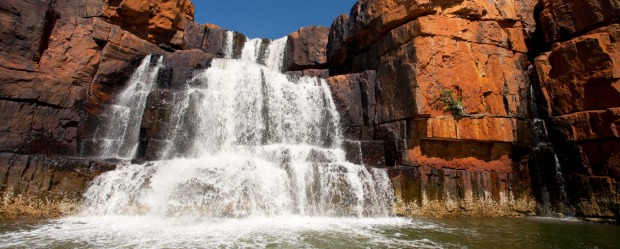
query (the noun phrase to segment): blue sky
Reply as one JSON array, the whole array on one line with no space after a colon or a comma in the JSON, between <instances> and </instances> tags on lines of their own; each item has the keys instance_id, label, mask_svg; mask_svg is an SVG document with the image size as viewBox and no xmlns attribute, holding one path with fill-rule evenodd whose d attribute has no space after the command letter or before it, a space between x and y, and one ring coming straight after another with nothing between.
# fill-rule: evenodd
<instances>
[{"instance_id":1,"label":"blue sky","mask_svg":"<svg viewBox=\"0 0 620 249\"><path fill-rule=\"evenodd\" d=\"M199 23L210 23L215 24L225 29L238 31L251 38L279 38L287 35L303 26L330 26L334 18L343 13L349 14L351 7L355 4L356 0L243 0L193 0L195 7L195 21Z\"/></svg>"}]
</instances>

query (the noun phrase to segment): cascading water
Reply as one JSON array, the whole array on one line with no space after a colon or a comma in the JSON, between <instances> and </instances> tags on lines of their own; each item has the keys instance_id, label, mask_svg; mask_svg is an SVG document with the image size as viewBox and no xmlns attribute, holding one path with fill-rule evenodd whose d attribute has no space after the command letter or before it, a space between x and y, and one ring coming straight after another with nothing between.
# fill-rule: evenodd
<instances>
[{"instance_id":1,"label":"cascading water","mask_svg":"<svg viewBox=\"0 0 620 249\"><path fill-rule=\"evenodd\" d=\"M0 236L0 241L15 237L5 247L15 247L174 248L179 247L202 248L258 248L273 247L296 248L327 247L416 247L437 248L438 244L422 236L399 238L401 228L435 231L439 226L402 218L390 217L394 194L385 170L368 168L345 161L338 116L325 81L315 78L302 78L292 82L281 71L285 39L273 41L261 40L247 41L241 60L227 59L214 59L210 68L198 74L188 83L189 89L176 92L169 120L175 127L165 139L166 144L160 153L162 160L141 164L123 165L96 178L87 191L81 214L44 224L33 229ZM149 89L157 69L149 64L148 56L136 73L139 81L132 80L126 92L141 92L125 107L134 106L137 114L143 112L146 97L141 94ZM133 130L140 124L139 119L126 120L115 118L111 127ZM225 57L232 58L231 48ZM135 144L133 138L127 144ZM132 84L149 86L137 87Z\"/></svg>"},{"instance_id":2,"label":"cascading water","mask_svg":"<svg viewBox=\"0 0 620 249\"><path fill-rule=\"evenodd\" d=\"M87 147L96 154L88 155L83 154L82 156L106 158L111 158L132 159L136 152L139 136L139 127L144 111L147 97L155 84L158 72L162 65L163 57L149 55L144 58L139 66L129 80L127 86L117 97L113 105L102 115L108 118L96 131L93 139L84 140L83 147Z\"/></svg>"},{"instance_id":3,"label":"cascading water","mask_svg":"<svg viewBox=\"0 0 620 249\"><path fill-rule=\"evenodd\" d=\"M243 49L242 60L215 59L209 68L191 79L191 86L175 104L175 116L180 118L178 126L171 138L171 145L164 153L165 160L138 165L126 165L97 178L86 193L86 204L82 215L142 215L162 217L221 218L292 216L322 216L337 217L390 216L393 194L385 169L371 169L345 161L345 152L340 148L342 137L339 128L339 117L325 81L317 78L302 78L292 83L281 71L286 37L266 44L261 39L249 40Z\"/></svg>"},{"instance_id":4,"label":"cascading water","mask_svg":"<svg viewBox=\"0 0 620 249\"><path fill-rule=\"evenodd\" d=\"M533 86L530 84L530 103L532 115L532 147L533 151L532 156L532 162L536 167L535 171L536 175L533 180L538 182L536 185L539 189L538 197L539 201L538 210L539 214L545 216L555 216L572 215L572 210L570 210L568 203L568 196L565 187L565 181L561 169L561 165L549 137L545 122L540 116L535 97ZM549 167L549 164L553 164L553 168Z\"/></svg>"},{"instance_id":5,"label":"cascading water","mask_svg":"<svg viewBox=\"0 0 620 249\"><path fill-rule=\"evenodd\" d=\"M545 248L551 246L568 249L575 246L612 248L618 244L618 228L547 219L465 219L421 220L389 217L393 195L391 185L384 171L346 162L340 145L342 141L336 112L328 89L322 80L305 78L292 82L277 71L282 58L269 51L280 51L285 39L260 46L257 42L247 43L246 51L253 51L252 56L244 55L247 60L218 59L213 61L211 68L195 76L187 90L176 92L169 122L175 127L165 139L168 146L161 150L161 160L141 165L125 165L96 179L88 191L86 205L81 215L36 223L0 221L0 248L417 248ZM137 117L142 115L145 98L142 94L147 88L132 85L151 85L158 64L147 57L132 79L126 92L135 92L132 104L118 104L135 110ZM114 118L108 123L119 129L133 130L139 125L140 116L132 121ZM226 58L233 58L231 49L227 49ZM546 131L539 134L542 141L546 136ZM129 140L124 136L115 140Z\"/></svg>"},{"instance_id":6,"label":"cascading water","mask_svg":"<svg viewBox=\"0 0 620 249\"><path fill-rule=\"evenodd\" d=\"M226 42L224 50L224 58L228 59L232 59L234 55L234 32L232 31L227 31L225 34Z\"/></svg>"}]
</instances>

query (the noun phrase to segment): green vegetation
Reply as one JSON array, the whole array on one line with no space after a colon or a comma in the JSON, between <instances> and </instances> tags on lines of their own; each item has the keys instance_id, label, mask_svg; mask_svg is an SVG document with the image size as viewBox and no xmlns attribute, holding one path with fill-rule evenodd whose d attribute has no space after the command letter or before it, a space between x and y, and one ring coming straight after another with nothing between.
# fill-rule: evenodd
<instances>
[{"instance_id":1,"label":"green vegetation","mask_svg":"<svg viewBox=\"0 0 620 249\"><path fill-rule=\"evenodd\" d=\"M452 113L453 115L457 115L460 116L465 114L465 113L462 101L462 96L458 96L458 98L454 98L454 92L451 90L442 90L440 94L440 100L443 102L444 106L444 111L448 111Z\"/></svg>"}]
</instances>

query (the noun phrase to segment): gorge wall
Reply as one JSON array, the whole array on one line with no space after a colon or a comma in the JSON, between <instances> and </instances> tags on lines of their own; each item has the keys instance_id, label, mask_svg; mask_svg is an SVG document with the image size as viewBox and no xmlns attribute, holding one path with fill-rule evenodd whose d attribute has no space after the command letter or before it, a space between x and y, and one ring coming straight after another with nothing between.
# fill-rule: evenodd
<instances>
[{"instance_id":1,"label":"gorge wall","mask_svg":"<svg viewBox=\"0 0 620 249\"><path fill-rule=\"evenodd\" d=\"M556 0L483 1L479 0L364 0L354 5L350 14L337 17L331 27L304 27L288 36L284 66L290 77L313 76L327 78L340 113L346 138L345 147L349 161L388 169L397 197L397 214L411 216L517 216L544 213L543 205L550 205L553 212L570 212L583 217L617 219L620 215L620 141L618 134L620 98L618 52L620 2L613 0L582 1ZM193 22L193 5L188 1L87 0L71 1L5 0L0 3L0 122L0 217L26 214L43 217L63 214L79 201L86 186L98 174L115 168L119 160L95 158L91 141L107 116L105 112L143 57L152 53L162 54L164 63L155 88L149 96L141 127L139 147L135 162L159 159L159 147L164 146L175 92L186 88L195 70L209 67L212 59L225 57L225 40L233 40L232 57L239 58L247 38L239 33ZM462 100L463 115L454 115L442 100L442 94L449 91ZM546 125L548 131L541 135L535 119ZM558 198L565 187L567 197Z\"/></svg>"},{"instance_id":2,"label":"gorge wall","mask_svg":"<svg viewBox=\"0 0 620 249\"><path fill-rule=\"evenodd\" d=\"M540 46L546 48L533 61L536 68L536 75L532 77L536 84L541 114L546 120L561 165L565 181L568 203L577 216L601 218L620 218L620 132L619 128L620 120L620 22L620 2L615 0L579 1L554 1L544 0L539 5L539 24L541 36Z\"/></svg>"},{"instance_id":3,"label":"gorge wall","mask_svg":"<svg viewBox=\"0 0 620 249\"><path fill-rule=\"evenodd\" d=\"M383 155L379 163L389 167L398 199L397 212L407 215L453 216L491 216L524 215L535 213L535 204L529 180L528 166L529 130L529 86L526 38L533 24L530 3L507 1L362 1L353 7L350 16L343 15L337 18L331 28L328 52L335 95L347 120L349 139L361 140L362 153ZM455 115L447 109L441 95L451 91L453 99L462 98L463 115Z\"/></svg>"}]
</instances>

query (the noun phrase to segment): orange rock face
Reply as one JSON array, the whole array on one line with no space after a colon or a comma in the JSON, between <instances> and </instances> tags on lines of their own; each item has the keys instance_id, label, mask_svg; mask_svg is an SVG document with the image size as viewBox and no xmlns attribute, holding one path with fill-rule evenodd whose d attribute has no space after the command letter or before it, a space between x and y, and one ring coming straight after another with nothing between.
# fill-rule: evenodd
<instances>
[{"instance_id":1,"label":"orange rock face","mask_svg":"<svg viewBox=\"0 0 620 249\"><path fill-rule=\"evenodd\" d=\"M599 29L587 34L557 45L554 49L537 59L537 65L542 89L549 102L547 106L552 110L547 110L554 116L589 110L598 110L620 106L620 58L620 24L616 24Z\"/></svg>"},{"instance_id":2,"label":"orange rock face","mask_svg":"<svg viewBox=\"0 0 620 249\"><path fill-rule=\"evenodd\" d=\"M359 1L353 8L350 16L343 15L335 20L330 31L328 50L328 63L332 65L330 82L335 99L348 126L346 133L349 139L384 143L383 150L386 166L403 165L413 168L429 167L441 171L460 170L490 173L485 181L493 182L492 174L514 174L515 178L505 179L505 183L528 182L527 168L521 167L530 139L529 125L526 120L529 116L529 91L530 87L526 39L533 31L533 2L485 1L384 1ZM450 199L451 186L446 186L444 192L432 194L430 201L416 204L414 209L403 208L405 213L422 213L433 206L435 201ZM454 100L460 99L465 115L453 116L440 96L448 90L452 91ZM502 203L532 202L531 191L526 183L519 193L511 193L521 199L501 199ZM504 215L514 215L532 212L533 205L525 205L526 209L502 208ZM424 184L415 179L405 180L395 180L394 184L406 188L410 184ZM400 206L407 207L412 200L408 200ZM457 198L455 202L465 201ZM495 191L489 187L486 191Z\"/></svg>"},{"instance_id":3,"label":"orange rock face","mask_svg":"<svg viewBox=\"0 0 620 249\"><path fill-rule=\"evenodd\" d=\"M549 116L550 131L566 182L569 203L575 207L575 215L605 217L618 219L618 205L620 201L620 159L619 117L620 97L620 26L617 22L620 14L619 2L614 0L584 1L549 1L543 1L543 9L541 13L541 23L545 40L549 43L555 42L548 51L535 59L537 77L536 81L540 83L541 111Z\"/></svg>"},{"instance_id":4,"label":"orange rock face","mask_svg":"<svg viewBox=\"0 0 620 249\"><path fill-rule=\"evenodd\" d=\"M616 0L543 0L541 3L543 8L540 17L540 21L545 40L550 43L564 40L574 38L576 33L581 33L592 30L593 27L605 26L609 22L617 22L620 15L620 1Z\"/></svg>"},{"instance_id":5,"label":"orange rock face","mask_svg":"<svg viewBox=\"0 0 620 249\"><path fill-rule=\"evenodd\" d=\"M68 200L77 200L89 181L97 173L87 170L95 164L84 160L66 161L62 157L76 158L80 155L80 140L89 137L100 120L99 114L121 89L141 58L150 53L167 53L157 45L172 46L182 45L186 22L193 19L193 5L188 1L157 1L105 1L95 0L61 1L5 0L0 3L0 124L0 174L11 179L0 179L3 203L14 203L16 207L22 201L32 202L32 207L54 207L64 196ZM0 215L6 215L10 210L3 204L0 208ZM41 186L41 189L30 189L30 186ZM47 199L55 203L38 202ZM12 199L19 195L25 200ZM43 186L49 183L55 186Z\"/></svg>"},{"instance_id":6,"label":"orange rock face","mask_svg":"<svg viewBox=\"0 0 620 249\"><path fill-rule=\"evenodd\" d=\"M181 48L183 40L185 27L189 21L193 21L194 17L194 6L189 0L175 0L171 1L157 0L122 0L120 1L111 1L107 3L103 10L104 16L114 23L126 27L133 33L152 42L157 43L170 44Z\"/></svg>"}]
</instances>

